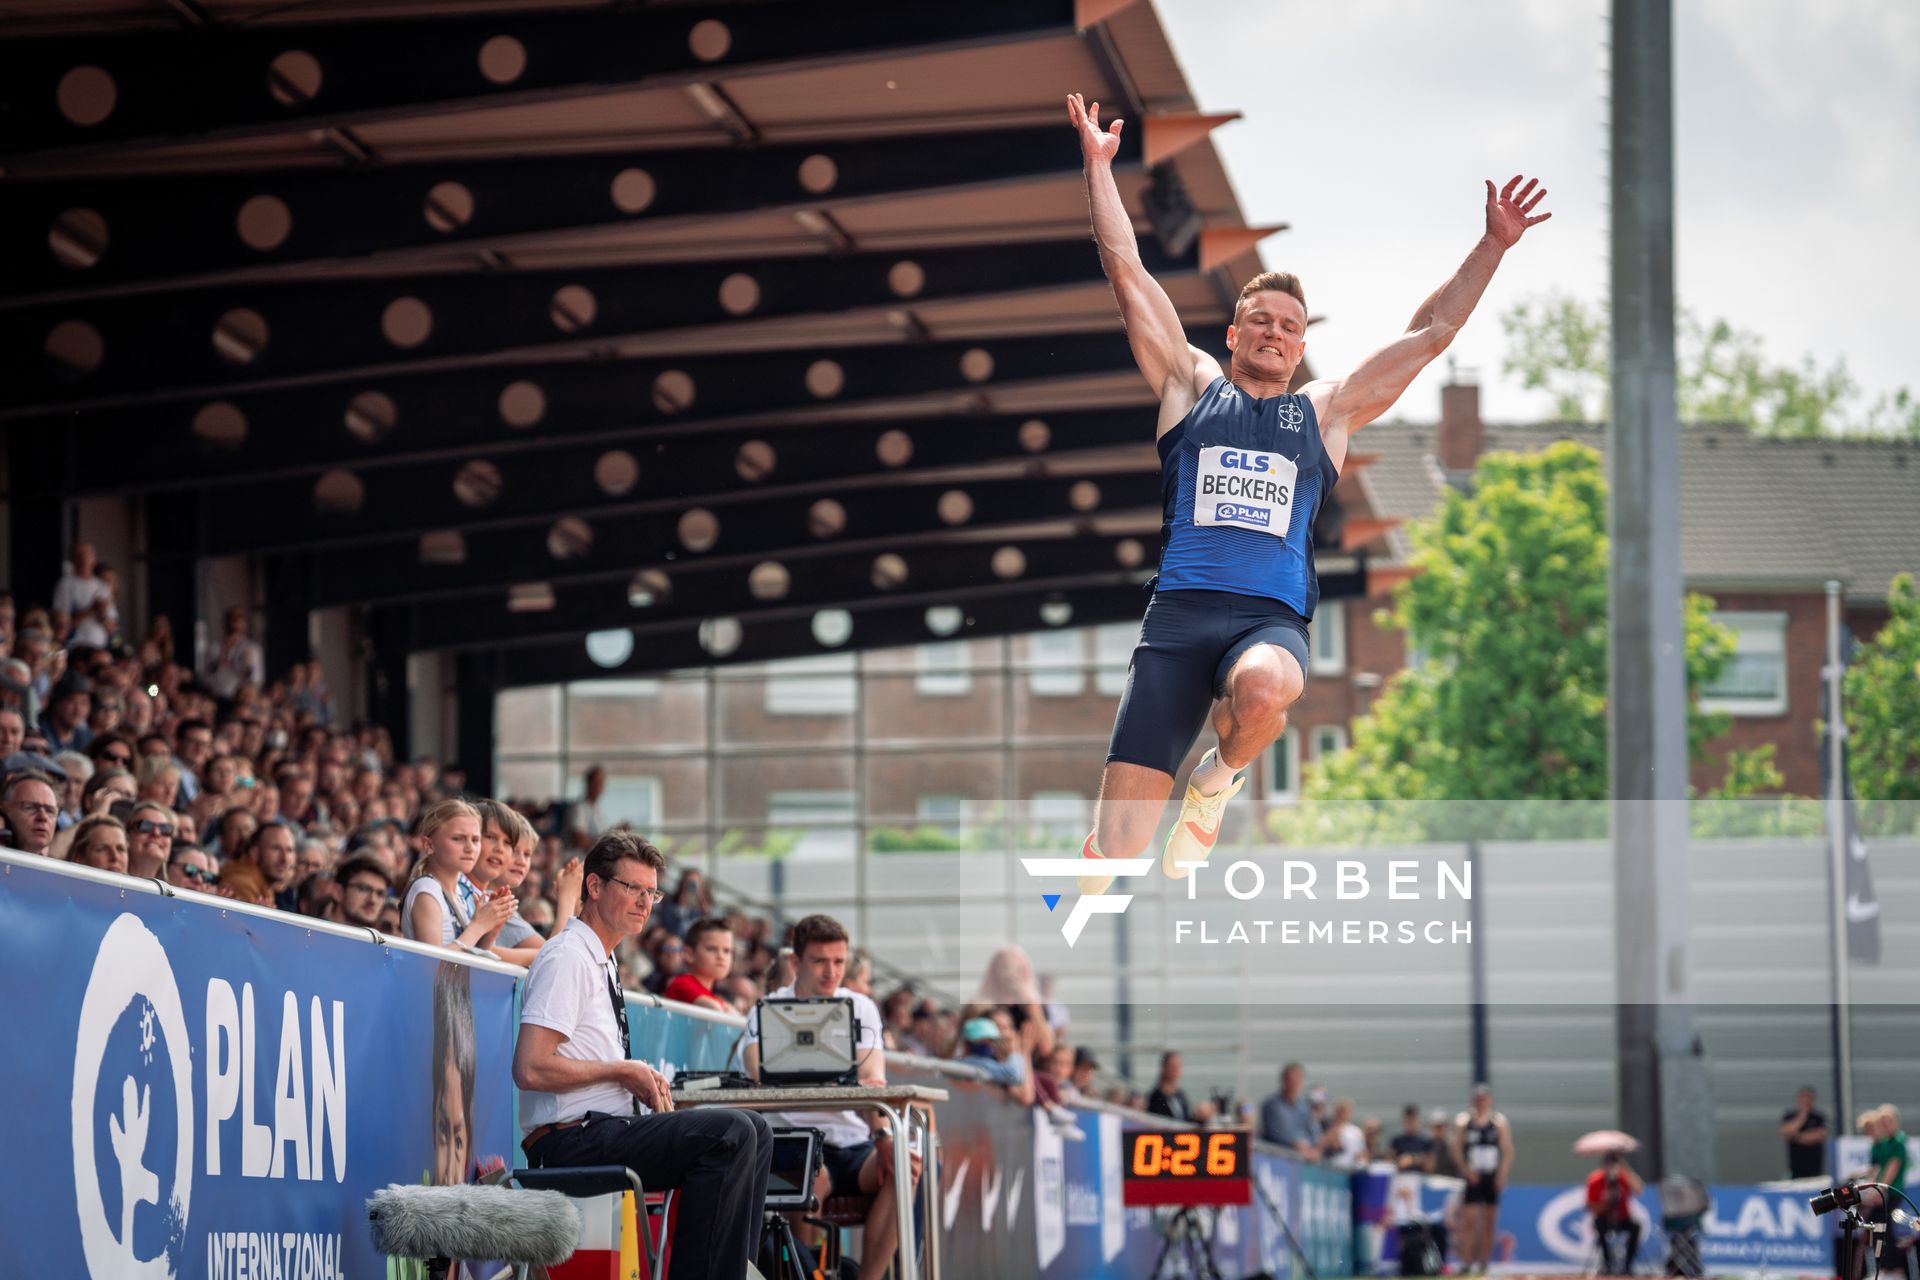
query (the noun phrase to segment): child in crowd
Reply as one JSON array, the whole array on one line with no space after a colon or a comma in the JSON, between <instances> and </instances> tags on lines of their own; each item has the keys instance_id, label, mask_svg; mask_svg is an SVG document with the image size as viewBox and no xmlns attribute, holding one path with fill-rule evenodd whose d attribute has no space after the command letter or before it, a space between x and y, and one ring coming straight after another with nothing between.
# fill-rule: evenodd
<instances>
[{"instance_id":1,"label":"child in crowd","mask_svg":"<svg viewBox=\"0 0 1920 1280\"><path fill-rule=\"evenodd\" d=\"M466 947L487 946L518 905L509 891L490 894L483 903L465 875L473 869L481 849L481 821L478 812L467 802L449 797L434 804L422 814L414 838L420 854L401 910L407 937L411 940Z\"/></svg>"},{"instance_id":2,"label":"child in crowd","mask_svg":"<svg viewBox=\"0 0 1920 1280\"><path fill-rule=\"evenodd\" d=\"M469 878L478 891L513 896L513 891L527 878L538 837L525 816L498 800L484 799L474 803L482 819L482 851ZM517 911L505 921L490 946L495 955L511 963L529 965L546 939ZM578 858L569 861L556 878L556 890L561 899L560 919L570 918L577 902L584 868Z\"/></svg>"},{"instance_id":3,"label":"child in crowd","mask_svg":"<svg viewBox=\"0 0 1920 1280\"><path fill-rule=\"evenodd\" d=\"M671 977L664 990L664 998L722 1012L732 1012L731 1004L717 995L714 988L729 976L732 968L734 944L733 934L724 920L710 917L696 921L689 927L685 941L689 956L688 969Z\"/></svg>"}]
</instances>

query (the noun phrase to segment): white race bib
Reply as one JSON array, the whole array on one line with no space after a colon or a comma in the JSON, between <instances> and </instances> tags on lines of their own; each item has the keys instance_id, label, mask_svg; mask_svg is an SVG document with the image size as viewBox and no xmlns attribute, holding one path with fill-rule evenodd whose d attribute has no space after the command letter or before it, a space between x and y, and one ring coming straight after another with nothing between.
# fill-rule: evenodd
<instances>
[{"instance_id":1,"label":"white race bib","mask_svg":"<svg viewBox=\"0 0 1920 1280\"><path fill-rule=\"evenodd\" d=\"M1278 453L1214 446L1200 449L1195 491L1193 523L1197 526L1241 528L1284 539L1288 531L1297 487L1297 463Z\"/></svg>"}]
</instances>

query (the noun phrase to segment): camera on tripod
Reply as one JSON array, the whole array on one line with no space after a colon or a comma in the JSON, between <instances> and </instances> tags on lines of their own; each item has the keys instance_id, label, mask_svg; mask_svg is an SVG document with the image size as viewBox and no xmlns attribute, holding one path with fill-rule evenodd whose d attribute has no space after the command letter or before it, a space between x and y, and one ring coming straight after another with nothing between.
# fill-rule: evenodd
<instances>
[{"instance_id":1,"label":"camera on tripod","mask_svg":"<svg viewBox=\"0 0 1920 1280\"><path fill-rule=\"evenodd\" d=\"M1809 1198L1809 1205L1817 1216L1840 1210L1855 1212L1875 1212L1885 1205L1885 1196L1877 1185L1869 1183L1840 1184Z\"/></svg>"}]
</instances>

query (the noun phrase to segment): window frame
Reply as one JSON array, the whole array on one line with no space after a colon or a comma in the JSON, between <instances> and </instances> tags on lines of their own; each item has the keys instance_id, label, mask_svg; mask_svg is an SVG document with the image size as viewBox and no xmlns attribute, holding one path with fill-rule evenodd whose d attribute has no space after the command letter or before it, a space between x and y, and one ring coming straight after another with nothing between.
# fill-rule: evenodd
<instances>
[{"instance_id":1,"label":"window frame","mask_svg":"<svg viewBox=\"0 0 1920 1280\"><path fill-rule=\"evenodd\" d=\"M965 639L922 643L914 646L915 693L923 697L966 697L972 692L973 678L970 642ZM958 662L950 666L937 665L932 659L938 654L952 654L958 656Z\"/></svg>"},{"instance_id":2,"label":"window frame","mask_svg":"<svg viewBox=\"0 0 1920 1280\"><path fill-rule=\"evenodd\" d=\"M1344 599L1322 600L1309 627L1311 677L1344 675L1348 667L1348 635L1346 603Z\"/></svg>"},{"instance_id":3,"label":"window frame","mask_svg":"<svg viewBox=\"0 0 1920 1280\"><path fill-rule=\"evenodd\" d=\"M1264 800L1268 804L1291 805L1299 801L1301 793L1302 735L1298 726L1289 725L1280 737L1262 755ZM1282 761L1286 763L1288 783L1284 788L1277 782L1276 765Z\"/></svg>"},{"instance_id":4,"label":"window frame","mask_svg":"<svg viewBox=\"0 0 1920 1280\"><path fill-rule=\"evenodd\" d=\"M1115 698L1124 693L1133 650L1137 647L1140 628L1136 622L1101 624L1093 629L1093 644L1094 686L1097 693Z\"/></svg>"},{"instance_id":5,"label":"window frame","mask_svg":"<svg viewBox=\"0 0 1920 1280\"><path fill-rule=\"evenodd\" d=\"M623 822L630 823L635 830L645 833L658 829L664 822L664 788L662 780L657 774L617 774L609 770L606 775L606 790L602 796L599 807L608 826ZM618 791L634 788L637 784L647 793L650 815L638 817L612 810L607 799ZM576 803L584 803L583 792Z\"/></svg>"},{"instance_id":6,"label":"window frame","mask_svg":"<svg viewBox=\"0 0 1920 1280\"><path fill-rule=\"evenodd\" d=\"M762 676L764 708L768 716L852 716L858 708L860 697L859 683L861 676L855 654L835 653L784 659L768 663Z\"/></svg>"},{"instance_id":7,"label":"window frame","mask_svg":"<svg viewBox=\"0 0 1920 1280\"><path fill-rule=\"evenodd\" d=\"M1311 759L1316 762L1349 749L1350 739L1348 726L1341 724L1325 724L1313 726L1310 731L1311 739ZM1322 735L1328 735L1337 741L1330 751L1323 744Z\"/></svg>"},{"instance_id":8,"label":"window frame","mask_svg":"<svg viewBox=\"0 0 1920 1280\"><path fill-rule=\"evenodd\" d=\"M1081 697L1086 693L1088 668L1085 634L1081 629L1034 631L1028 635L1027 678L1029 695L1037 697ZM1075 651L1070 658L1065 654L1043 657L1038 651L1042 644L1060 644L1062 650L1071 645Z\"/></svg>"},{"instance_id":9,"label":"window frame","mask_svg":"<svg viewBox=\"0 0 1920 1280\"><path fill-rule=\"evenodd\" d=\"M1789 703L1788 655L1787 634L1790 618L1788 612L1773 610L1725 610L1710 614L1713 621L1729 628L1735 635L1735 656L1771 656L1777 660L1777 695L1765 698L1715 693L1703 687L1700 696L1702 710L1728 714L1738 717L1777 717L1787 714ZM1760 636L1768 643L1757 649L1745 649L1742 642L1751 636Z\"/></svg>"}]
</instances>

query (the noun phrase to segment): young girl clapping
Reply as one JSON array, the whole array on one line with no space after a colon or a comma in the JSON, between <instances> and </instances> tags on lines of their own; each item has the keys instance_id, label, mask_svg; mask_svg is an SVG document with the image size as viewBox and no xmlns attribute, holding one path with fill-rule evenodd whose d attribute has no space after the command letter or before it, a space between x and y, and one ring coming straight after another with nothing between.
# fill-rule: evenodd
<instances>
[{"instance_id":1,"label":"young girl clapping","mask_svg":"<svg viewBox=\"0 0 1920 1280\"><path fill-rule=\"evenodd\" d=\"M433 805L420 816L413 841L419 853L402 909L405 934L411 940L465 947L486 947L518 906L512 892L504 890L482 896L466 877L478 860L482 838L481 818L474 808L463 800L449 798Z\"/></svg>"}]
</instances>

